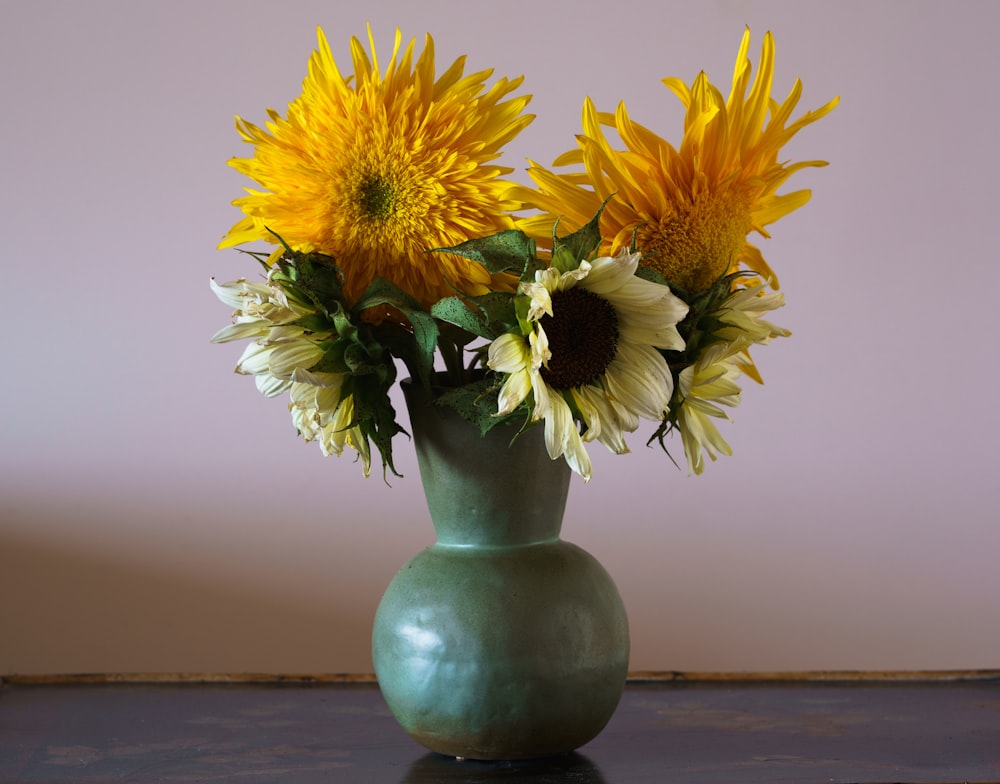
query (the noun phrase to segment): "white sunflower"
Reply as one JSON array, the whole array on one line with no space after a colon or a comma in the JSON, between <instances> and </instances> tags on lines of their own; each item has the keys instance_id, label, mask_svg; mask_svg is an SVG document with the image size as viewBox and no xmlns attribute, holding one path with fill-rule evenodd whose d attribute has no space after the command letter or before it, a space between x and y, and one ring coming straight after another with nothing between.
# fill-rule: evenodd
<instances>
[{"instance_id":1,"label":"white sunflower","mask_svg":"<svg viewBox=\"0 0 1000 784\"><path fill-rule=\"evenodd\" d=\"M738 341L731 343L721 342L712 345L701 354L696 362L680 372L678 379L678 389L681 400L675 411L677 428L680 432L690 474L700 475L704 470L704 454L714 462L719 454L732 455L732 449L719 432L713 419L733 420L722 406L735 407L741 402L741 387L736 383L741 374L736 357L745 348L746 343Z\"/></svg>"},{"instance_id":2,"label":"white sunflower","mask_svg":"<svg viewBox=\"0 0 1000 784\"><path fill-rule=\"evenodd\" d=\"M724 301L716 316L722 326L715 331L715 335L732 343L741 343L743 347L741 355L732 359L740 371L759 383L764 383L749 353L749 347L754 344L765 345L773 338L791 336L790 331L763 318L765 314L784 306L784 295L780 292L768 291L767 286L774 282L755 274Z\"/></svg>"},{"instance_id":3,"label":"white sunflower","mask_svg":"<svg viewBox=\"0 0 1000 784\"><path fill-rule=\"evenodd\" d=\"M338 373L314 373L300 368L293 371L290 391L291 403L289 407L295 426L305 441L317 441L324 455L341 455L346 445L357 451L365 477L370 476L371 462L370 445L361 428L354 424L354 395L342 395L342 388L346 375Z\"/></svg>"},{"instance_id":4,"label":"white sunflower","mask_svg":"<svg viewBox=\"0 0 1000 784\"><path fill-rule=\"evenodd\" d=\"M242 279L221 284L212 279L211 287L222 302L234 308L233 323L218 331L212 338L212 342L223 343L241 339L251 339L234 368L237 373L254 376L258 390L267 397L276 397L289 391L291 400L289 407L295 427L306 442L317 440L324 455L341 455L346 444L358 452L365 476L370 474L370 452L368 440L354 423L354 396L341 393L346 374L310 371L324 356L323 342L332 338L332 333L311 332L293 323L304 316L316 313L313 309L289 298L277 283L252 283Z\"/></svg>"},{"instance_id":5,"label":"white sunflower","mask_svg":"<svg viewBox=\"0 0 1000 784\"><path fill-rule=\"evenodd\" d=\"M499 393L498 415L510 414L531 395L531 416L534 421L543 420L547 452L553 460L563 455L572 469L589 482L592 467L583 442L598 440L617 454L628 452L623 433L636 431L640 418L660 422L668 410L673 388L672 375L660 350L683 350L684 342L675 326L687 315L688 306L663 286L635 276L641 254L624 252L614 257L600 257L564 272L552 267L536 272L535 283L521 283L519 294L528 298L527 334L504 333L489 346L488 367L508 376Z\"/></svg>"},{"instance_id":6,"label":"white sunflower","mask_svg":"<svg viewBox=\"0 0 1000 784\"><path fill-rule=\"evenodd\" d=\"M702 474L705 454L714 462L719 454L730 456L733 450L719 432L714 420L732 418L722 406L733 409L740 404L742 389L737 382L742 374L763 383L748 350L754 345L765 345L773 338L790 336L791 332L764 319L763 315L784 306L783 294L766 290L769 280L754 275L746 284L732 292L714 315L720 325L713 334L719 340L704 350L694 363L680 372L678 379L679 405L675 406L676 424L680 431L690 474Z\"/></svg>"}]
</instances>

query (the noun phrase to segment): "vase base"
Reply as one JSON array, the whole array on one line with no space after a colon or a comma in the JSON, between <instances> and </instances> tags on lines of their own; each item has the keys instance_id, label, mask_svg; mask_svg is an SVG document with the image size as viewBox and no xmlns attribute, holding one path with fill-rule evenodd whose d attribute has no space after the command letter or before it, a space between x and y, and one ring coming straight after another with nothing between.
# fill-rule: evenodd
<instances>
[{"instance_id":1,"label":"vase base","mask_svg":"<svg viewBox=\"0 0 1000 784\"><path fill-rule=\"evenodd\" d=\"M524 760L498 760L486 761L456 758L435 753L429 753L413 762L404 782L456 782L481 781L523 777L525 781L601 781L599 771L589 759L576 751L562 754Z\"/></svg>"}]
</instances>

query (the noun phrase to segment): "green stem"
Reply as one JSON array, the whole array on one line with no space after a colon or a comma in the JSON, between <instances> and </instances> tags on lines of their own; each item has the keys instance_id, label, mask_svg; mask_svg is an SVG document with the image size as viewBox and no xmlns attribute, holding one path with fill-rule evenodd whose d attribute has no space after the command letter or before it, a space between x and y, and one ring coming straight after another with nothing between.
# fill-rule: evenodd
<instances>
[{"instance_id":1,"label":"green stem","mask_svg":"<svg viewBox=\"0 0 1000 784\"><path fill-rule=\"evenodd\" d=\"M439 335L438 346L444 362L449 386L458 387L466 384L462 347L443 335Z\"/></svg>"}]
</instances>

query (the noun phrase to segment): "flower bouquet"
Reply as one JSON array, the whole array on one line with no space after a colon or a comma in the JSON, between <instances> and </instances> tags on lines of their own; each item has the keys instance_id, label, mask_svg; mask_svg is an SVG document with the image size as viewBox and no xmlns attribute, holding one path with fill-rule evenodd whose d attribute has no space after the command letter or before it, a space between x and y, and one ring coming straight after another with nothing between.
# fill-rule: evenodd
<instances>
[{"instance_id":1,"label":"flower bouquet","mask_svg":"<svg viewBox=\"0 0 1000 784\"><path fill-rule=\"evenodd\" d=\"M649 441L666 448L676 430L692 474L731 449L715 426L740 399L742 376L761 381L749 351L789 332L767 319L784 301L775 275L749 237L806 203L810 192L775 193L794 172L821 162L780 163L777 153L799 130L833 110L836 100L792 120L802 85L798 84L781 103L771 98L774 46L768 33L755 75L748 58L749 30L743 36L728 98L701 73L690 86L676 78L663 81L686 107L683 136L677 148L631 118L623 105L607 114L586 100L577 145L547 168L531 163L531 186L509 182L510 169L496 163L504 146L530 123L520 78L489 83L491 70L466 75L463 57L438 76L430 35L420 56L396 34L391 60L381 70L369 30L370 57L358 39L350 41L354 75L342 76L321 30L300 97L261 127L237 118L237 128L254 153L230 163L260 186L233 202L244 213L220 244L226 248L263 240L274 249L248 252L262 265L262 278L211 285L235 316L213 341L250 340L236 366L268 397L289 396L293 424L305 441L317 441L325 455L355 451L367 476L376 447L384 474L394 473L393 438L404 431L390 396L402 366L423 407L410 411L425 489L441 545L412 560L391 585L375 620L374 662L383 692L406 731L437 752L486 758L534 756L575 748L600 731L620 698L628 657L627 623L616 588L595 560L557 537L571 469L588 481L593 471L586 446L596 440L618 455L629 452L625 437L649 422ZM416 430L428 407L445 411L465 428L435 439ZM476 470L481 473L444 492L429 487L429 477ZM457 530L485 548L452 558ZM503 497L495 504L484 493L495 484ZM558 521L534 520L543 506ZM531 501L532 482L545 503Z\"/></svg>"}]
</instances>

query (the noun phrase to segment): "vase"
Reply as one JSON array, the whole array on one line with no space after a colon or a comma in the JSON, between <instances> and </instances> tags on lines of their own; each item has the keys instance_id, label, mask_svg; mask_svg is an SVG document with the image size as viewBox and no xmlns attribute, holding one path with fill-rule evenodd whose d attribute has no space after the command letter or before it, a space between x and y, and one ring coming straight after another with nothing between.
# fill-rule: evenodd
<instances>
[{"instance_id":1,"label":"vase","mask_svg":"<svg viewBox=\"0 0 1000 784\"><path fill-rule=\"evenodd\" d=\"M540 425L517 435L517 429L501 424L485 434L448 408L434 404L420 385L403 382L416 456L437 541L406 563L389 584L376 612L373 633L373 662L380 689L397 722L418 743L439 754L479 760L516 760L570 752L591 740L605 727L620 700L627 674L629 647L627 613L613 580L593 556L560 537L570 477L566 461L549 459Z\"/></svg>"}]
</instances>

